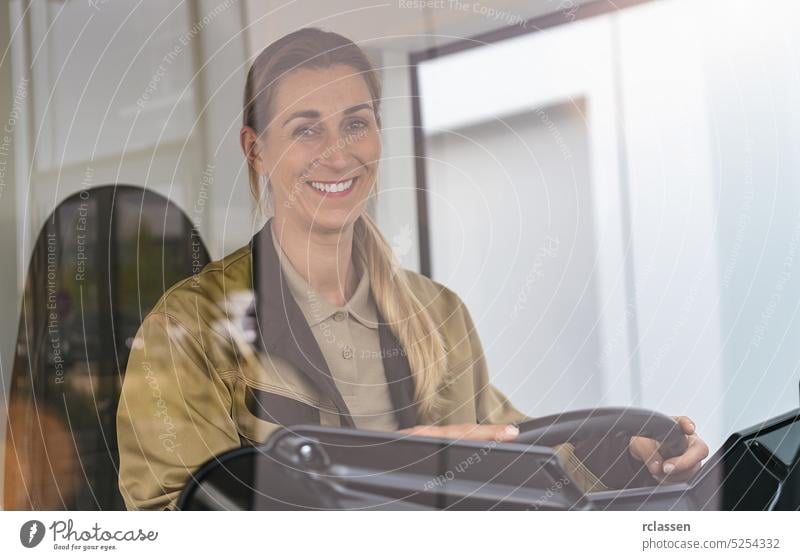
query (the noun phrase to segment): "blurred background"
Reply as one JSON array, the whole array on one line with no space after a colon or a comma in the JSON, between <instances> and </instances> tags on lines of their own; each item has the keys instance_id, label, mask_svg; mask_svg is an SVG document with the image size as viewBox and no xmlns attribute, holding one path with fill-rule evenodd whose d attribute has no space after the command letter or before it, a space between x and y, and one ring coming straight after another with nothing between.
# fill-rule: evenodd
<instances>
[{"instance_id":1,"label":"blurred background","mask_svg":"<svg viewBox=\"0 0 800 560\"><path fill-rule=\"evenodd\" d=\"M4 416L20 419L0 422L5 507L112 507L82 483L92 471L110 493L117 487L113 463L93 465L87 449L104 458L114 446L113 419L126 348L141 319L143 301L153 302L165 285L246 244L263 221L250 198L239 138L244 79L252 59L270 42L300 27L314 26L346 35L368 51L383 75L383 155L375 217L404 265L449 286L465 300L477 325L494 383L530 416L595 406L630 405L693 417L713 452L732 433L797 406L800 356L800 110L800 6L792 0L502 0L282 1L272 0L9 0L0 6L0 241L5 258L0 270L0 368ZM164 262L162 246L184 247L196 237L188 260ZM160 240L162 252L144 259L138 252L142 236ZM53 467L31 475L31 465L53 463L75 484L54 484ZM94 286L83 285L86 267L114 271ZM115 196L114 184L146 189L149 198ZM114 330L86 325L90 317L111 316ZM23 486L39 488L40 502L16 496ZM122 304L111 314L99 304L111 294ZM49 278L56 258L64 265ZM58 450L47 441L58 433Z\"/></svg>"}]
</instances>

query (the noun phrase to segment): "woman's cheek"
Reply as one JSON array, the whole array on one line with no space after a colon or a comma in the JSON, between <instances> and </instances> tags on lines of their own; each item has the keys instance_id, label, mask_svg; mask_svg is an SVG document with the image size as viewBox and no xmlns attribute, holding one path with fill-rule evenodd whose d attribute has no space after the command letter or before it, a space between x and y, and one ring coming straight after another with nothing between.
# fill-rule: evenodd
<instances>
[{"instance_id":1,"label":"woman's cheek","mask_svg":"<svg viewBox=\"0 0 800 560\"><path fill-rule=\"evenodd\" d=\"M312 166L315 156L313 151L303 147L295 147L284 154L284 173L282 174L286 181L291 187L290 189L296 197L298 192L302 192L305 182L311 179L313 172Z\"/></svg>"}]
</instances>

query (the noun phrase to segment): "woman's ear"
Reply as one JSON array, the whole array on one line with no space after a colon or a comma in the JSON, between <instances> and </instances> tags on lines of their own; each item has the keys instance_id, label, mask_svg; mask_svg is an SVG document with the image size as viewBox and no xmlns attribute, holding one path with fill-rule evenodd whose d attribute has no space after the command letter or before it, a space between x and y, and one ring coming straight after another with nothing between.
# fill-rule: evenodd
<instances>
[{"instance_id":1,"label":"woman's ear","mask_svg":"<svg viewBox=\"0 0 800 560\"><path fill-rule=\"evenodd\" d=\"M246 125L240 129L240 144L245 157L251 167L260 175L266 175L267 171L262 157L263 147L263 143L256 132L250 127Z\"/></svg>"}]
</instances>

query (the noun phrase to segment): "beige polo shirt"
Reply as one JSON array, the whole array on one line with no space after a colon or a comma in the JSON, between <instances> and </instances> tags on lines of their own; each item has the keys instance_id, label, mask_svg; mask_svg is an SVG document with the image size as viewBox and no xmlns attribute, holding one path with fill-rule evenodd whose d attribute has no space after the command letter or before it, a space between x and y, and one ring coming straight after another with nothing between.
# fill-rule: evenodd
<instances>
[{"instance_id":1,"label":"beige polo shirt","mask_svg":"<svg viewBox=\"0 0 800 560\"><path fill-rule=\"evenodd\" d=\"M359 277L357 288L345 306L337 307L319 295L295 269L273 235L272 240L291 293L305 317L319 346L337 386L349 409L357 428L370 430L395 431L398 427L384 371L377 319L377 308L370 290L369 275L362 263L356 262L356 273ZM321 411L321 423L325 425L338 425L335 415Z\"/></svg>"}]
</instances>

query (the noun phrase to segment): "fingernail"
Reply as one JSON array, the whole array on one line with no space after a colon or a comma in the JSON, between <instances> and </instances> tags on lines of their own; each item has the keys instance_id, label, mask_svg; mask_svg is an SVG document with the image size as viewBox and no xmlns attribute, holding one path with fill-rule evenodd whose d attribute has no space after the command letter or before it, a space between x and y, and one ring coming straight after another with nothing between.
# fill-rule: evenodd
<instances>
[{"instance_id":1,"label":"fingernail","mask_svg":"<svg viewBox=\"0 0 800 560\"><path fill-rule=\"evenodd\" d=\"M663 470L665 474L669 474L675 470L675 465L670 463L665 463L663 466Z\"/></svg>"},{"instance_id":2,"label":"fingernail","mask_svg":"<svg viewBox=\"0 0 800 560\"><path fill-rule=\"evenodd\" d=\"M690 422L690 425L693 432L696 431L696 427L694 423L692 422Z\"/></svg>"},{"instance_id":3,"label":"fingernail","mask_svg":"<svg viewBox=\"0 0 800 560\"><path fill-rule=\"evenodd\" d=\"M519 433L519 429L517 426L513 425L509 425L505 428L504 432L506 436L511 437L515 437L520 434Z\"/></svg>"}]
</instances>

